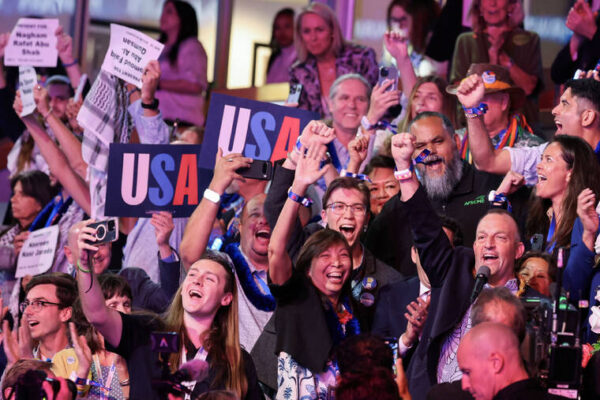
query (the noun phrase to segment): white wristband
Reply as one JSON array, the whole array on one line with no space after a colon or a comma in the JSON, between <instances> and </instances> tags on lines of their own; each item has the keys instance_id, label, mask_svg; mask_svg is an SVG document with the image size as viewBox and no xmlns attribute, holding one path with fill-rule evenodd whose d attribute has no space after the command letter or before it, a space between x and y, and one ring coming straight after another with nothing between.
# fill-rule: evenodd
<instances>
[{"instance_id":1,"label":"white wristband","mask_svg":"<svg viewBox=\"0 0 600 400\"><path fill-rule=\"evenodd\" d=\"M204 190L203 197L212 202L216 204L217 204L220 202L221 196L216 192L208 188Z\"/></svg>"}]
</instances>

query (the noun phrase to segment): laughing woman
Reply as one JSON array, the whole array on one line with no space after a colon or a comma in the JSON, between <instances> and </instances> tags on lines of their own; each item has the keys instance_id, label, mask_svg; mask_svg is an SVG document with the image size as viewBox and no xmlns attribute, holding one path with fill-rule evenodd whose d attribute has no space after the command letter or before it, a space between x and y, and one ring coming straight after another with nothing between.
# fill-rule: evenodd
<instances>
[{"instance_id":1,"label":"laughing woman","mask_svg":"<svg viewBox=\"0 0 600 400\"><path fill-rule=\"evenodd\" d=\"M535 189L535 197L531 205L527 225L527 237L537 235L545 238L544 251L557 255L558 248L566 248L563 259L565 267L563 274L563 287L571 293L570 300L577 301L581 295L586 296L589 290L594 263L594 243L598 229L598 218L595 212L596 199L600 193L600 168L592 148L580 138L564 135L557 135L544 150L541 161L537 164L538 180ZM501 187L506 188L506 182L511 180L510 173L505 179ZM499 192L507 191L499 188Z\"/></svg>"},{"instance_id":2,"label":"laughing woman","mask_svg":"<svg viewBox=\"0 0 600 400\"><path fill-rule=\"evenodd\" d=\"M278 357L278 390L276 398L295 399L309 399L326 398L336 383L337 367L331 356L334 348L343 338L360 333L358 318L354 315L350 287L350 274L352 270L352 257L350 247L342 233L329 229L324 229L312 235L302 246L294 269L286 248L300 204L289 198L285 204L273 232L269 247L269 276L272 283L269 287L277 302L275 316L277 337L276 350ZM311 146L308 157L314 165L313 171L318 175L318 166L320 158L315 146Z\"/></svg>"}]
</instances>

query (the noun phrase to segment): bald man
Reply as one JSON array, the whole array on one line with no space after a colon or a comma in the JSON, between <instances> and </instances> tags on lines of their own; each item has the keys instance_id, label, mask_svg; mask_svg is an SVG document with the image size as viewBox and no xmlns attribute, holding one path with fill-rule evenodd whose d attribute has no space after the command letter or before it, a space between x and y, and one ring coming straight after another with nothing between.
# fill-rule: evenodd
<instances>
[{"instance_id":1,"label":"bald man","mask_svg":"<svg viewBox=\"0 0 600 400\"><path fill-rule=\"evenodd\" d=\"M522 399L533 400L550 398L534 380L530 379L521 360L519 349L519 341L513 330L503 324L492 322L483 322L470 330L461 341L457 354L459 366L463 374L462 379L462 386L463 390L469 391L476 400L483 400Z\"/></svg>"}]
</instances>

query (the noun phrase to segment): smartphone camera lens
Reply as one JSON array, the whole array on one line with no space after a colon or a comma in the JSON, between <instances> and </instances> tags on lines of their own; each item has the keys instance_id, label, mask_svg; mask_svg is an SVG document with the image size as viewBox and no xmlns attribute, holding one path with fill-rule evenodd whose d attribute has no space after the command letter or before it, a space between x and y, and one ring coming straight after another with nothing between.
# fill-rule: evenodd
<instances>
[{"instance_id":1,"label":"smartphone camera lens","mask_svg":"<svg viewBox=\"0 0 600 400\"><path fill-rule=\"evenodd\" d=\"M383 77L387 77L389 74L389 70L387 68L383 67L382 67L380 71L380 75Z\"/></svg>"},{"instance_id":2,"label":"smartphone camera lens","mask_svg":"<svg viewBox=\"0 0 600 400\"><path fill-rule=\"evenodd\" d=\"M105 237L107 232L106 229L107 228L103 225L101 225L97 227L96 236L96 240L99 241L103 240Z\"/></svg>"}]
</instances>

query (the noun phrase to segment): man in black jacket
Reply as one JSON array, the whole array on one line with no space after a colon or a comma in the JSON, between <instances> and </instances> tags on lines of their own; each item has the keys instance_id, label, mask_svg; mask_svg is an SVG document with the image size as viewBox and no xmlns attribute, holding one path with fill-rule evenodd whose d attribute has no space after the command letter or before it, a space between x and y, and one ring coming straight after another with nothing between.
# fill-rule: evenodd
<instances>
[{"instance_id":1,"label":"man in black jacket","mask_svg":"<svg viewBox=\"0 0 600 400\"><path fill-rule=\"evenodd\" d=\"M392 151L400 177L401 200L408 210L408 221L423 267L427 274L432 288L428 317L419 343L412 358L407 374L410 390L414 399L423 399L430 386L437 382L450 382L461 378L461 374L456 359L456 354L460 340L470 329L471 294L475 284L474 271L484 264L490 269L489 285L493 287L504 286L516 294L518 287L514 274L515 261L523 254L524 246L520 239L517 225L511 215L504 210L494 209L484 216L477 225L476 238L472 248L460 247L453 248L443 230L440 220L436 216L425 191L411 170L413 156L423 150L415 149L415 136L403 132L392 139ZM434 146L432 154L436 151Z\"/></svg>"},{"instance_id":2,"label":"man in black jacket","mask_svg":"<svg viewBox=\"0 0 600 400\"><path fill-rule=\"evenodd\" d=\"M411 124L410 131L415 137L416 153L420 153L427 148L431 153L416 165L419 179L436 213L450 217L457 221L463 236L464 246L471 246L474 242L477 223L489 210L488 195L491 190L497 189L503 177L479 171L469 164L461 160L458 151L459 137L455 133L449 120L443 114L432 112L425 112L418 115ZM376 257L398 270L405 276L415 276L416 268L409 258L412 241L410 230L406 222L409 211L396 195L386 203L381 212L372 222L367 233L365 245ZM520 226L524 226L525 216L525 203L528 196L528 190L524 188L510 197L514 214ZM394 246L389 246L388 238L395 238Z\"/></svg>"}]
</instances>

